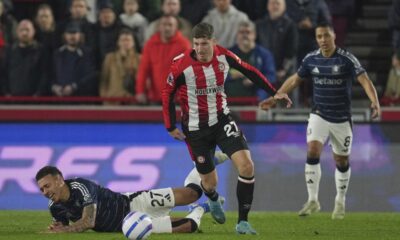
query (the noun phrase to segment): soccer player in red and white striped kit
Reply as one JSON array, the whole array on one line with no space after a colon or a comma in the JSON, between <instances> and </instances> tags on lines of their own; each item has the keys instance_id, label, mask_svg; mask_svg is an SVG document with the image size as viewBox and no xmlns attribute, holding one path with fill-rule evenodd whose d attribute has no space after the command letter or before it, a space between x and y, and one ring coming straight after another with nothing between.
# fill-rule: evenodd
<instances>
[{"instance_id":1,"label":"soccer player in red and white striped kit","mask_svg":"<svg viewBox=\"0 0 400 240\"><path fill-rule=\"evenodd\" d=\"M254 67L244 62L230 51L216 44L213 27L206 23L200 23L193 28L192 33L194 48L188 50L174 58L167 81L162 93L163 111L165 126L172 137L176 139L185 141L201 179L201 186L205 194L209 199L210 210L214 220L221 224L225 222L225 216L219 195L216 190L218 178L213 159L214 153L217 146L230 157L238 171L237 194L239 206L239 215L236 232L242 234L257 234L248 221L248 214L252 204L254 188L254 166L245 137L231 116L227 103L224 85L230 68L234 68L242 73L259 87L263 89L277 100L286 100L289 108L292 103L287 94L277 93L275 89L263 75ZM176 92L180 102L182 113L182 132L176 126L176 113L174 99Z\"/></svg>"}]
</instances>

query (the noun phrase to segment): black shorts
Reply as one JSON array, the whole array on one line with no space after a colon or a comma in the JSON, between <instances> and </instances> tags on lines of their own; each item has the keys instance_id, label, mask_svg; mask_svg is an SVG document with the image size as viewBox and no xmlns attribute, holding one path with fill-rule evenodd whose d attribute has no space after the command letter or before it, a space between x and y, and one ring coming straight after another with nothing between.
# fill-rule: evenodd
<instances>
[{"instance_id":1,"label":"black shorts","mask_svg":"<svg viewBox=\"0 0 400 240\"><path fill-rule=\"evenodd\" d=\"M248 146L245 138L242 132L238 127L230 115L226 115L219 119L218 123L210 127L202 128L200 130L192 131L188 131L187 128L183 127L184 134L186 135L186 143L193 161L195 162L197 170L202 174L206 174L209 173L215 169L214 158L214 154L217 146L226 154L231 158L231 155L240 150L247 150Z\"/></svg>"}]
</instances>

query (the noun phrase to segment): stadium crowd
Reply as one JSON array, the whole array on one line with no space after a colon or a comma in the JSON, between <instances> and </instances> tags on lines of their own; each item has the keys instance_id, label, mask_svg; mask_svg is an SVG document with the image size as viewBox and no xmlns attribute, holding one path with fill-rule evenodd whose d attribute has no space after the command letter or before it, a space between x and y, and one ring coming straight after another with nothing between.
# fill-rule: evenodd
<instances>
[{"instance_id":1,"label":"stadium crowd","mask_svg":"<svg viewBox=\"0 0 400 240\"><path fill-rule=\"evenodd\" d=\"M168 75L168 68L173 58L191 46L190 28L200 22L207 22L214 26L218 44L231 50L241 58L255 66L278 88L288 76L295 72L299 63L306 53L317 48L314 35L315 26L320 23L331 23L335 29L337 46L343 46L348 26L354 18L356 0L209 0L65 0L0 0L0 75L2 96L51 96L66 97L71 96L130 97L134 99L136 104L160 104L161 91ZM243 76L232 70L226 88L228 96L241 97L245 96L256 97L260 100L268 96L259 92L251 82ZM293 97L296 106L307 106L310 86L303 86ZM104 101L103 104L124 104L117 101Z\"/></svg>"}]
</instances>

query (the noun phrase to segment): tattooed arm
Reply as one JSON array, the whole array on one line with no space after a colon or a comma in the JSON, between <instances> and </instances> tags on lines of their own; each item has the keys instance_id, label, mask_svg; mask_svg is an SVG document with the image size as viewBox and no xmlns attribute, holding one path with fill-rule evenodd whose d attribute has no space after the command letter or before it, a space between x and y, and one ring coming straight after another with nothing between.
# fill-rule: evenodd
<instances>
[{"instance_id":1,"label":"tattooed arm","mask_svg":"<svg viewBox=\"0 0 400 240\"><path fill-rule=\"evenodd\" d=\"M94 228L95 224L96 216L97 205L95 204L91 204L84 207L82 214L82 218L70 225L66 226L61 226L57 225L50 229L49 228L50 232L58 233L67 232L83 232L90 229Z\"/></svg>"}]
</instances>

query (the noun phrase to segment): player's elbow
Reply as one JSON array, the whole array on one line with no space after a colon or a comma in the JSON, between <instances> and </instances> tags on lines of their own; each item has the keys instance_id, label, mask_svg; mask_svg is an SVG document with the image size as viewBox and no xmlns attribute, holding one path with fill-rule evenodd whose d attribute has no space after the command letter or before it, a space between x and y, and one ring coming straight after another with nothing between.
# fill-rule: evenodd
<instances>
[{"instance_id":1,"label":"player's elbow","mask_svg":"<svg viewBox=\"0 0 400 240\"><path fill-rule=\"evenodd\" d=\"M167 88L164 88L161 93L162 103L163 106L168 106L171 101L172 103L173 98L169 96L171 95L170 94Z\"/></svg>"}]
</instances>

